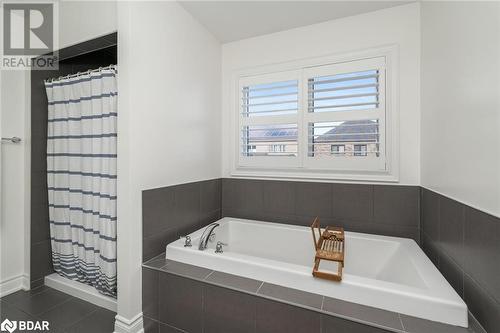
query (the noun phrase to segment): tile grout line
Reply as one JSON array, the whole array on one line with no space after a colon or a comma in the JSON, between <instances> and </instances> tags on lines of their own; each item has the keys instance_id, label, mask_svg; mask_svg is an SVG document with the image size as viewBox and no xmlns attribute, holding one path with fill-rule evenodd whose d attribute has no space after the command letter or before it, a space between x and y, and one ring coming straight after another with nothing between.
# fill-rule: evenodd
<instances>
[{"instance_id":1,"label":"tile grout line","mask_svg":"<svg viewBox=\"0 0 500 333\"><path fill-rule=\"evenodd\" d=\"M262 281L259 287L255 293L256 294L258 294L264 283L264 281Z\"/></svg>"},{"instance_id":2,"label":"tile grout line","mask_svg":"<svg viewBox=\"0 0 500 333\"><path fill-rule=\"evenodd\" d=\"M398 313L398 317L399 319L404 332L406 332L406 328L405 327L400 313Z\"/></svg>"}]
</instances>

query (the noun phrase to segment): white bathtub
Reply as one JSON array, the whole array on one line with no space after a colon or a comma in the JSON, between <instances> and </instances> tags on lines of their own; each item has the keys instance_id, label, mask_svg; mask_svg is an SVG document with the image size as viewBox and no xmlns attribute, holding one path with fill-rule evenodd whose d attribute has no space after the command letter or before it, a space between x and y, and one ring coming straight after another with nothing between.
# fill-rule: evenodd
<instances>
[{"instance_id":1,"label":"white bathtub","mask_svg":"<svg viewBox=\"0 0 500 333\"><path fill-rule=\"evenodd\" d=\"M345 267L341 283L314 278L311 273L314 255L314 248L310 228L226 217L217 222L221 225L215 229L216 238L205 251L199 251L198 246L203 228L191 234L193 247L184 247L184 240L180 239L169 244L166 249L166 258L173 260L305 291L421 318L464 327L468 326L467 306L413 240L409 239L349 232L345 233ZM223 253L214 253L216 241L227 243Z\"/></svg>"}]
</instances>

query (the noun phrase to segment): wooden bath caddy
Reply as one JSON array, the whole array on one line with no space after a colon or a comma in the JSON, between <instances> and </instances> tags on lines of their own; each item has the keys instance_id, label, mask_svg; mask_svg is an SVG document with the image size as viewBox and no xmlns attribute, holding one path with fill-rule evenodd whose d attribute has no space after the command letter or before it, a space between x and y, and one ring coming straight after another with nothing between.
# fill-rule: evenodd
<instances>
[{"instance_id":1,"label":"wooden bath caddy","mask_svg":"<svg viewBox=\"0 0 500 333\"><path fill-rule=\"evenodd\" d=\"M344 253L345 247L344 240L344 229L340 227L327 226L322 232L319 219L317 216L311 226L313 237L313 239L316 251L313 271L312 272L313 276L334 281L342 281L342 272L344 265ZM337 262L337 273L322 271L319 270L321 260Z\"/></svg>"}]
</instances>

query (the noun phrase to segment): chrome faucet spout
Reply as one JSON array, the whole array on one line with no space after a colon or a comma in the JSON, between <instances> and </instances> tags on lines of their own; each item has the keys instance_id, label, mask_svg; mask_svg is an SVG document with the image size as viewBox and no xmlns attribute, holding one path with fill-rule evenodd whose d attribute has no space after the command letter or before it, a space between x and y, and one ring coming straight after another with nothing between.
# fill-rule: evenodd
<instances>
[{"instance_id":1,"label":"chrome faucet spout","mask_svg":"<svg viewBox=\"0 0 500 333\"><path fill-rule=\"evenodd\" d=\"M200 239L199 246L198 250L204 250L207 248L208 240L209 242L211 236L214 235L214 229L219 226L219 224L214 222L214 223L209 224L205 229Z\"/></svg>"}]
</instances>

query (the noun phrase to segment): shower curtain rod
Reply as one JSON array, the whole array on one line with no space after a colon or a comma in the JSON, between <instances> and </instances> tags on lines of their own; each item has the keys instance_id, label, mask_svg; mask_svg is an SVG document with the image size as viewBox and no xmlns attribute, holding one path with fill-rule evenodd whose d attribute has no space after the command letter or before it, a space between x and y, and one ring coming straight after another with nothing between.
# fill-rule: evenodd
<instances>
[{"instance_id":1,"label":"shower curtain rod","mask_svg":"<svg viewBox=\"0 0 500 333\"><path fill-rule=\"evenodd\" d=\"M116 69L117 65L115 64L111 64L111 65L103 67L99 67L98 69L88 70L83 72L79 72L75 74L70 74L65 76L61 76L53 78L45 79L44 82L49 83L53 82L57 80L67 79L79 76L80 75L90 74L90 73L108 69Z\"/></svg>"}]
</instances>

